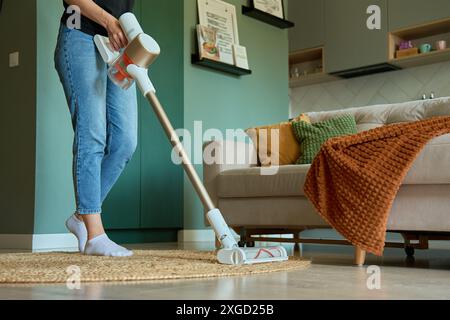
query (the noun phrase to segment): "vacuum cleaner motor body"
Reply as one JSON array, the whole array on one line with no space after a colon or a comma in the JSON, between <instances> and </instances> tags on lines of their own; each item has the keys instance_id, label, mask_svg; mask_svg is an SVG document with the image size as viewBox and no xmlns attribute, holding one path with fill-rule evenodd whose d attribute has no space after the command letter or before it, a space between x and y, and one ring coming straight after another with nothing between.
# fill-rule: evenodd
<instances>
[{"instance_id":1,"label":"vacuum cleaner motor body","mask_svg":"<svg viewBox=\"0 0 450 320\"><path fill-rule=\"evenodd\" d=\"M150 36L144 33L134 14L130 13L126 13L120 17L119 21L129 43L126 48L119 52L114 52L111 47L109 39L98 35L93 38L103 58L110 66L108 72L109 78L117 85L124 89L128 89L134 84L135 80L128 72L128 66L135 65L141 68L146 69L156 60L160 53L160 48L157 42Z\"/></svg>"}]
</instances>

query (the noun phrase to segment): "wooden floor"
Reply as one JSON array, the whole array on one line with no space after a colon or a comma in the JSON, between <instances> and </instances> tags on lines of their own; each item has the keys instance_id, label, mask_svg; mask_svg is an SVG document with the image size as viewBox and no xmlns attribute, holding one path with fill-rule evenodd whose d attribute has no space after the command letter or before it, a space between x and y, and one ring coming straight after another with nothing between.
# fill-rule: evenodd
<instances>
[{"instance_id":1,"label":"wooden floor","mask_svg":"<svg viewBox=\"0 0 450 320\"><path fill-rule=\"evenodd\" d=\"M312 265L308 270L257 276L219 279L117 284L94 284L82 285L81 290L70 290L64 285L0 286L0 299L170 299L192 299L196 300L219 299L380 299L450 299L450 251L442 250L418 251L415 261L406 260L402 250L388 249L384 258L368 256L367 265L377 265L381 267L381 290L371 290L367 289L367 267L353 267L353 252L351 248L339 247L308 246L303 252L303 256L312 260ZM174 249L184 247L178 244L155 244L153 245L136 245L131 247L138 249ZM214 244L191 244L183 246L188 249L211 250Z\"/></svg>"}]
</instances>

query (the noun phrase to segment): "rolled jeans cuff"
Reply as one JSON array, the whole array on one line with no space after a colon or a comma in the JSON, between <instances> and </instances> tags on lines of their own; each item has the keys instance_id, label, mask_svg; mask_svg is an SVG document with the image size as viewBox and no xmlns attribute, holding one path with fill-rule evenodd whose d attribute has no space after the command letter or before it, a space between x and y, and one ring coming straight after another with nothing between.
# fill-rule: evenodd
<instances>
[{"instance_id":1,"label":"rolled jeans cuff","mask_svg":"<svg viewBox=\"0 0 450 320\"><path fill-rule=\"evenodd\" d=\"M90 209L78 209L77 212L79 215L88 215L101 214L102 212L102 210L100 209L94 209L96 210Z\"/></svg>"}]
</instances>

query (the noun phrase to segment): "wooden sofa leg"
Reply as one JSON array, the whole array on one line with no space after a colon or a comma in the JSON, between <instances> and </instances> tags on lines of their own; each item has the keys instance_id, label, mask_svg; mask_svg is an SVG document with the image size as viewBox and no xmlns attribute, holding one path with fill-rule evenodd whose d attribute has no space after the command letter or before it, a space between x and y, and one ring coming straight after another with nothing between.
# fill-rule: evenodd
<instances>
[{"instance_id":1,"label":"wooden sofa leg","mask_svg":"<svg viewBox=\"0 0 450 320\"><path fill-rule=\"evenodd\" d=\"M365 263L366 255L366 251L358 247L355 247L355 265L362 267Z\"/></svg>"}]
</instances>

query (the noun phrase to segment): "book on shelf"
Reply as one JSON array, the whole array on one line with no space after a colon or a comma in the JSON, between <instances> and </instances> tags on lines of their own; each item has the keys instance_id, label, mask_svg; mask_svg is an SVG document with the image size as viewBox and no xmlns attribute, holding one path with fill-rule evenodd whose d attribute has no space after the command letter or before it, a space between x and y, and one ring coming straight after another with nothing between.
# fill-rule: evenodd
<instances>
[{"instance_id":1,"label":"book on shelf","mask_svg":"<svg viewBox=\"0 0 450 320\"><path fill-rule=\"evenodd\" d=\"M216 29L207 26L197 25L197 31L199 51L199 59L207 59L215 61L220 61L220 51L218 46L217 33Z\"/></svg>"},{"instance_id":2,"label":"book on shelf","mask_svg":"<svg viewBox=\"0 0 450 320\"><path fill-rule=\"evenodd\" d=\"M233 48L234 62L237 67L248 70L250 69L249 66L246 47L238 45L233 45Z\"/></svg>"}]
</instances>

